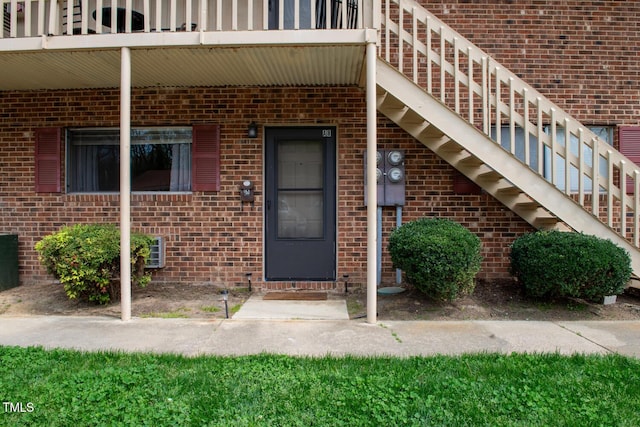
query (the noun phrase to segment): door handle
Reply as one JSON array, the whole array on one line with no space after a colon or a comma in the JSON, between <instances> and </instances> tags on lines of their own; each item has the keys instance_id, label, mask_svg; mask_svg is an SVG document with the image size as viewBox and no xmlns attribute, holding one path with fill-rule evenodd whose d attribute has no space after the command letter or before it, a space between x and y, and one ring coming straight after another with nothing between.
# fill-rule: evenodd
<instances>
[{"instance_id":1,"label":"door handle","mask_svg":"<svg viewBox=\"0 0 640 427\"><path fill-rule=\"evenodd\" d=\"M271 206L271 201L269 200L268 199L266 203L267 207L267 210L270 210Z\"/></svg>"}]
</instances>

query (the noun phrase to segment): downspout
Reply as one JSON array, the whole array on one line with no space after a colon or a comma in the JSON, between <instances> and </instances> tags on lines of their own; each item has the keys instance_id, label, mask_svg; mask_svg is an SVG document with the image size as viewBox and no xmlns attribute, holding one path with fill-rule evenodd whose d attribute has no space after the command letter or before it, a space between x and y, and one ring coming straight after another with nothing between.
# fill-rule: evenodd
<instances>
[{"instance_id":1,"label":"downspout","mask_svg":"<svg viewBox=\"0 0 640 427\"><path fill-rule=\"evenodd\" d=\"M121 51L121 89L120 112L120 235L120 265L121 297L121 321L131 321L131 273L130 216L130 138L131 134L130 130L131 124L130 112L131 108L131 68L130 49L124 46Z\"/></svg>"},{"instance_id":2,"label":"downspout","mask_svg":"<svg viewBox=\"0 0 640 427\"><path fill-rule=\"evenodd\" d=\"M400 206L396 206L396 228L399 228L402 224L402 206L398 205ZM402 281L402 270L400 269L396 269L396 284L400 285Z\"/></svg>"},{"instance_id":3,"label":"downspout","mask_svg":"<svg viewBox=\"0 0 640 427\"><path fill-rule=\"evenodd\" d=\"M377 309L377 211L376 159L377 141L376 69L377 50L375 32L370 29L367 33L366 56L366 94L367 138L367 154L366 158L367 166L367 196L368 200L367 209L367 323L376 323Z\"/></svg>"}]
</instances>

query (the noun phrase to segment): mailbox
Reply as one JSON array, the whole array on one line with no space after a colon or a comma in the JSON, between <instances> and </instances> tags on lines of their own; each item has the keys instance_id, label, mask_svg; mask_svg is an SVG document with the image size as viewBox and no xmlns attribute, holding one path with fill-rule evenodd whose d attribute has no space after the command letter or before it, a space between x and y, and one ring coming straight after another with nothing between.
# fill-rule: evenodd
<instances>
[{"instance_id":1,"label":"mailbox","mask_svg":"<svg viewBox=\"0 0 640 427\"><path fill-rule=\"evenodd\" d=\"M241 183L240 188L240 198L242 202L253 202L254 200L254 186L252 182L248 180L246 180Z\"/></svg>"}]
</instances>

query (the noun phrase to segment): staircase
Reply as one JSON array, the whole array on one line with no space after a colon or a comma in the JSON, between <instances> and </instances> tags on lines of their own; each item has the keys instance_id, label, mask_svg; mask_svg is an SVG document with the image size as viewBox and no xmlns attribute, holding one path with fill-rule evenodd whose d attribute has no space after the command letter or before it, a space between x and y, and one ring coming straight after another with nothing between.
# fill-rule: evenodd
<instances>
[{"instance_id":1,"label":"staircase","mask_svg":"<svg viewBox=\"0 0 640 427\"><path fill-rule=\"evenodd\" d=\"M631 257L634 275L640 276L640 170L628 159L519 78L412 0L383 0L380 52L377 61L377 106L379 111L536 228L583 232L610 240L627 250Z\"/></svg>"}]
</instances>

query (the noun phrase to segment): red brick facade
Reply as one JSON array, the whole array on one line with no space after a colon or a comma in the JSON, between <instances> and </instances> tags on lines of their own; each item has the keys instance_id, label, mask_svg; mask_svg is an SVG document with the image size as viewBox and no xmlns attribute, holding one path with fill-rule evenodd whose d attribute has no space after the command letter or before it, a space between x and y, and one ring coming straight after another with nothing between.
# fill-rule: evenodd
<instances>
[{"instance_id":1,"label":"red brick facade","mask_svg":"<svg viewBox=\"0 0 640 427\"><path fill-rule=\"evenodd\" d=\"M576 0L559 2L551 0L521 1L468 1L464 0L442 1L418 0L424 7L542 93L581 122L594 125L639 124L640 62L640 32L637 25L640 20L640 1L586 1Z\"/></svg>"},{"instance_id":2,"label":"red brick facade","mask_svg":"<svg viewBox=\"0 0 640 427\"><path fill-rule=\"evenodd\" d=\"M350 285L364 284L366 272L366 211L363 194L363 154L366 144L365 93L357 88L232 88L134 89L132 95L132 126L215 124L221 125L221 191L185 194L132 195L132 228L166 238L166 267L153 275L156 281L211 282L232 285L246 283L246 273L252 273L253 285L263 286L263 126L333 125L337 127L337 164L338 218L337 279L348 273ZM587 125L624 125L640 123L640 54L640 32L635 24L640 20L640 2L492 2L423 2L427 8ZM119 123L119 90L98 90L0 92L0 233L19 234L20 279L24 283L47 278L32 246L43 236L67 224L94 222L119 222L119 197L114 195L44 194L34 192L34 129L42 127L117 127ZM404 222L424 216L442 216L458 221L482 238L484 260L479 278L508 277L508 249L514 238L533 229L489 195L456 195L452 189L455 170L384 117L378 117L378 146L405 150L407 183ZM255 182L256 196L254 205L240 203L238 185L245 179ZM383 208L383 248L396 220L394 208ZM390 282L396 277L387 250L383 251L383 281ZM245 131L252 120L260 125L258 139L248 139ZM334 283L313 283L308 286L332 288ZM292 283L272 283L271 287L288 288Z\"/></svg>"}]
</instances>

